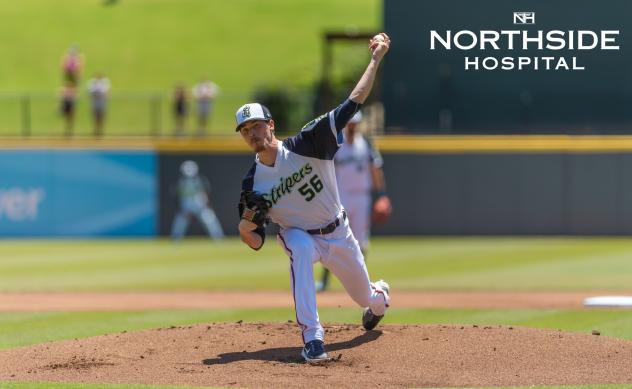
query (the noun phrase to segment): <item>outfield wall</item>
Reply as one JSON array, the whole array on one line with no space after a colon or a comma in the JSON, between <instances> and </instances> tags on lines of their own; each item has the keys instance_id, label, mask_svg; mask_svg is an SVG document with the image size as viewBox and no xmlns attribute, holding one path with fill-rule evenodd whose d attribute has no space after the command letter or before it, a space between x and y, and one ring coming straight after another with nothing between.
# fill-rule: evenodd
<instances>
[{"instance_id":1,"label":"outfield wall","mask_svg":"<svg viewBox=\"0 0 632 389\"><path fill-rule=\"evenodd\" d=\"M417 234L480 235L531 234L536 235L559 234L569 235L604 234L632 234L632 164L632 154L562 154L558 153L516 154L491 153L487 154L434 154L430 155L384 154L385 170L395 210L389 225L378 231L387 234Z\"/></svg>"},{"instance_id":2,"label":"outfield wall","mask_svg":"<svg viewBox=\"0 0 632 389\"><path fill-rule=\"evenodd\" d=\"M632 179L626 172L632 172L632 153L511 153L403 153L383 152L389 194L393 202L394 211L391 220L384 226L374 229L374 233L380 235L559 235L632 234ZM200 168L209 178L213 187L213 201L218 216L228 233L236 234L236 205L242 177L253 161L250 155L197 155L164 155L160 157L162 182L160 193L167 193L166 183L174 181L180 161L188 157L199 162ZM173 198L167 201L161 200L159 232L168 234L175 210ZM191 230L199 235L202 231L195 222Z\"/></svg>"},{"instance_id":3,"label":"outfield wall","mask_svg":"<svg viewBox=\"0 0 632 389\"><path fill-rule=\"evenodd\" d=\"M632 233L632 181L627 173L632 170L632 137L561 137L413 137L383 138L376 141L384 156L388 191L393 201L394 213L387 225L374 229L378 235L521 235L600 235L604 234L625 235ZM82 141L12 144L10 150L0 150L0 236L144 236L169 235L177 204L173 189L178 177L180 164L187 159L195 160L212 185L212 203L227 234L236 235L237 214L236 207L243 176L252 163L253 157L236 138L226 140L192 141ZM193 222L189 233L199 234L203 232L199 224Z\"/></svg>"},{"instance_id":4,"label":"outfield wall","mask_svg":"<svg viewBox=\"0 0 632 389\"><path fill-rule=\"evenodd\" d=\"M156 172L156 157L153 152L145 151L87 150L2 150L0 156L0 236L21 237L69 237L128 236L154 236L156 232L157 213Z\"/></svg>"},{"instance_id":5,"label":"outfield wall","mask_svg":"<svg viewBox=\"0 0 632 389\"><path fill-rule=\"evenodd\" d=\"M197 161L201 173L209 179L211 186L211 204L226 233L231 234L238 234L237 226L238 218L237 205L241 188L242 178L249 169L253 162L252 156L244 153L234 154L212 154L196 152L190 153L176 153L162 152L159 158L159 202L160 206L158 212L159 217L158 234L169 236L174 217L178 208L177 197L175 193L175 186L180 174L180 164L187 159ZM205 234L199 222L193 221L189 226L189 233L196 235Z\"/></svg>"}]
</instances>

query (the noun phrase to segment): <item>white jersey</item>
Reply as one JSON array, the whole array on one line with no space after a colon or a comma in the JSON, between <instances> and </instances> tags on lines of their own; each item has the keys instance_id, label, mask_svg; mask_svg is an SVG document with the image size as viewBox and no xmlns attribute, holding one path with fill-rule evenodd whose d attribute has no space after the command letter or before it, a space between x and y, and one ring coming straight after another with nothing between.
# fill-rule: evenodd
<instances>
[{"instance_id":1,"label":"white jersey","mask_svg":"<svg viewBox=\"0 0 632 389\"><path fill-rule=\"evenodd\" d=\"M389 304L390 298L384 282L371 283L361 250L349 226L349 220L342 211L335 178L334 155L342 143L342 129L358 109L360 104L347 100L334 110L308 123L300 133L279 143L274 167L266 166L257 159L243 181L242 190L253 190L262 194L270 206L269 217L281 226L276 239L286 252L290 260L291 285L296 312L296 322L300 326L304 344L316 339L324 340L324 330L320 323L317 309L313 270L314 262L319 261L336 275L353 300L362 307L366 307L375 315L383 316ZM262 245L265 237L262 227L254 231L262 237ZM318 231L309 231L332 225L336 226L332 230L328 228Z\"/></svg>"},{"instance_id":2,"label":"white jersey","mask_svg":"<svg viewBox=\"0 0 632 389\"><path fill-rule=\"evenodd\" d=\"M372 185L371 167L381 168L383 163L381 156L373 146L369 139L359 134L356 134L352 144L345 142L335 156L335 164L338 187L341 194L370 193Z\"/></svg>"},{"instance_id":3,"label":"white jersey","mask_svg":"<svg viewBox=\"0 0 632 389\"><path fill-rule=\"evenodd\" d=\"M307 230L323 227L335 220L342 210L337 188L333 158L342 142L342 129L361 105L347 100L335 109L309 122L299 134L279 142L275 163L272 167L264 165L257 159L243 181L242 190L253 190L262 194L270 205L269 217L283 228L296 228Z\"/></svg>"}]
</instances>

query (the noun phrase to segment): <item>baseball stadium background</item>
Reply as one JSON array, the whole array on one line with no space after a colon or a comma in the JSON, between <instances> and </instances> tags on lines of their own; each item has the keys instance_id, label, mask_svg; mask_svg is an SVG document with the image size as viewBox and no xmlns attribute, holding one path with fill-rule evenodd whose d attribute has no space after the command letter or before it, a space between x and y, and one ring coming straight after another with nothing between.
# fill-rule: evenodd
<instances>
[{"instance_id":1,"label":"baseball stadium background","mask_svg":"<svg viewBox=\"0 0 632 389\"><path fill-rule=\"evenodd\" d=\"M627 1L375 0L233 0L29 0L0 3L0 49L0 269L0 388L308 387L353 387L349 374L367 387L452 387L625 388L632 384L630 364L632 273L632 184L632 130L629 35L631 6ZM337 363L320 370L295 362L301 345L291 297L286 257L271 235L260 253L249 249L238 239L236 203L242 177L254 158L234 130L234 110L245 102L257 100L269 105L284 137L346 96L368 62L366 39L384 30L393 42L365 111L364 130L373 136L383 156L386 181L395 212L386 224L374 227L367 265L371 276L391 283L393 302L378 337L368 339L358 328L360 313L337 282L319 297L320 316L335 344ZM617 51L431 51L428 31L508 30L619 30ZM212 185L211 203L228 237L218 242L206 237L201 226L193 220L184 241L168 238L177 206L173 188L184 160L195 160ZM176 83L190 88L205 76L220 86L208 132L198 136L192 108L183 135L175 136L171 97ZM464 71L463 56L545 56L576 56L585 71ZM59 112L60 60L72 44L86 57L78 90L77 115L72 134L66 134ZM86 81L100 71L113 82L103 136L93 135ZM455 360L431 354L445 346L427 343L436 339L457 345ZM513 12L535 12L535 25L513 25ZM587 308L585 298L613 296L605 306ZM174 335L172 347L159 343L170 331ZM122 364L137 373L116 373ZM558 336L566 342L537 343ZM217 344L230 350L218 356ZM490 338L468 330L494 333ZM396 366L381 365L378 356Z\"/></svg>"}]
</instances>

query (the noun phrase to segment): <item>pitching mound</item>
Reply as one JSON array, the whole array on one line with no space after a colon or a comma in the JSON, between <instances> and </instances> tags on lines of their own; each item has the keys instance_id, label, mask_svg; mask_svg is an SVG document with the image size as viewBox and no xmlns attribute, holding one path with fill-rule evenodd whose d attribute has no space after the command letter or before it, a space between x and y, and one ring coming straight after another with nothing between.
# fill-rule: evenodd
<instances>
[{"instance_id":1,"label":"pitching mound","mask_svg":"<svg viewBox=\"0 0 632 389\"><path fill-rule=\"evenodd\" d=\"M162 384L220 387L355 388L471 386L500 386L542 384L583 384L632 383L632 342L595 335L499 326L382 326L380 331L366 332L356 325L327 326L327 349L334 360L321 365L308 365L301 362L298 330L295 324L244 324L236 323L177 327L130 333L122 333L71 341L54 342L0 352L0 381L42 381L92 383Z\"/></svg>"}]
</instances>

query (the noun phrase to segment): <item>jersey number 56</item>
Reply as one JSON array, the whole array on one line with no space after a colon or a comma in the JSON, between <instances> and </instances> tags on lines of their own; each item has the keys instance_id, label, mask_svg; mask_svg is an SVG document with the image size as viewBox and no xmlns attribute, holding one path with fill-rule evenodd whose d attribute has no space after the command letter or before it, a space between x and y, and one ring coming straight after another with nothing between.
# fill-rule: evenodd
<instances>
[{"instance_id":1,"label":"jersey number 56","mask_svg":"<svg viewBox=\"0 0 632 389\"><path fill-rule=\"evenodd\" d=\"M310 182L305 184L298 189L299 193L304 196L306 201L311 201L316 195L318 193L323 189L323 185L321 180L319 179L318 175L314 175L309 181Z\"/></svg>"}]
</instances>

